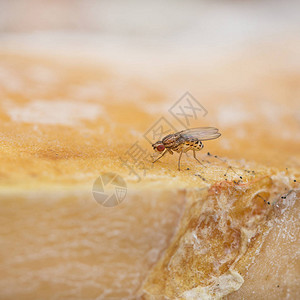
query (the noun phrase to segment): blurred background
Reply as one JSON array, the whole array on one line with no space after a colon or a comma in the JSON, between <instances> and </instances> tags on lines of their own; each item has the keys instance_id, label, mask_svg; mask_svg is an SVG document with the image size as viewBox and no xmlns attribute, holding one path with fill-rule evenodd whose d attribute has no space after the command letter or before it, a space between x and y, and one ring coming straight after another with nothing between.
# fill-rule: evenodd
<instances>
[{"instance_id":1,"label":"blurred background","mask_svg":"<svg viewBox=\"0 0 300 300\"><path fill-rule=\"evenodd\" d=\"M137 141L150 153L153 149L143 136L156 121L163 116L178 130L184 129L167 111L188 91L208 111L207 115L196 120L191 126L217 126L223 137L205 144L205 151L236 160L257 162L284 170L288 167L296 167L299 176L300 153L300 1L286 0L219 1L215 0L116 1L75 0L0 0L0 179L4 191L1 195L1 240L0 259L1 264L0 299L37 299L83 299L133 299L144 278L172 237L181 211L182 199L172 194L161 202L161 195L145 199L140 195L133 201L124 201L124 209L104 210L92 199L91 189L100 172L118 172L131 183L135 182L119 158ZM163 179L173 184L191 182L199 184L191 173L177 172L177 155L167 157L146 175L139 187L147 181L164 185ZM264 283L255 275L257 286L248 285L248 297L238 295L238 299L251 299L254 290L265 288L269 292L267 282L274 283L274 295L281 299L286 298L287 292L276 288L278 283L265 278ZM298 278L292 274L284 279L292 284Z\"/></svg>"},{"instance_id":2,"label":"blurred background","mask_svg":"<svg viewBox=\"0 0 300 300\"><path fill-rule=\"evenodd\" d=\"M229 54L237 54L238 50L254 45L259 48L263 44L275 42L280 42L280 48L291 39L298 37L300 28L299 11L300 6L299 1L293 0L284 1L276 0L248 1L206 1L202 0L198 1L148 1L62 0L53 1L41 0L14 0L8 1L0 0L0 41L2 47L16 45L26 50L34 48L47 51L71 50L73 55L92 51L94 55L114 57L114 59L128 62L132 64L162 63L180 63L200 60L219 59ZM299 64L299 60L294 62Z\"/></svg>"}]
</instances>

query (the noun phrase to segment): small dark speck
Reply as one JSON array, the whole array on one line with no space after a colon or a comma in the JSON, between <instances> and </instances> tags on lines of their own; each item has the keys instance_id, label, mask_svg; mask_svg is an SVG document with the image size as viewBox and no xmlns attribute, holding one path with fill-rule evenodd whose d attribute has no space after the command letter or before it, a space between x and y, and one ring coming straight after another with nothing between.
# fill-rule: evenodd
<instances>
[{"instance_id":1,"label":"small dark speck","mask_svg":"<svg viewBox=\"0 0 300 300\"><path fill-rule=\"evenodd\" d=\"M286 197L284 196L280 197L283 199L286 199Z\"/></svg>"},{"instance_id":2,"label":"small dark speck","mask_svg":"<svg viewBox=\"0 0 300 300\"><path fill-rule=\"evenodd\" d=\"M211 155L210 152L206 152L208 153L206 154L210 156Z\"/></svg>"},{"instance_id":3,"label":"small dark speck","mask_svg":"<svg viewBox=\"0 0 300 300\"><path fill-rule=\"evenodd\" d=\"M255 174L255 171L252 171L253 174Z\"/></svg>"},{"instance_id":4,"label":"small dark speck","mask_svg":"<svg viewBox=\"0 0 300 300\"><path fill-rule=\"evenodd\" d=\"M242 179L242 176L240 176L240 179Z\"/></svg>"},{"instance_id":5,"label":"small dark speck","mask_svg":"<svg viewBox=\"0 0 300 300\"><path fill-rule=\"evenodd\" d=\"M270 202L267 202L268 205L270 205Z\"/></svg>"},{"instance_id":6,"label":"small dark speck","mask_svg":"<svg viewBox=\"0 0 300 300\"><path fill-rule=\"evenodd\" d=\"M219 286L219 284L216 285Z\"/></svg>"},{"instance_id":7,"label":"small dark speck","mask_svg":"<svg viewBox=\"0 0 300 300\"><path fill-rule=\"evenodd\" d=\"M276 286L279 287L279 285Z\"/></svg>"},{"instance_id":8,"label":"small dark speck","mask_svg":"<svg viewBox=\"0 0 300 300\"><path fill-rule=\"evenodd\" d=\"M224 180L227 181L227 178Z\"/></svg>"},{"instance_id":9,"label":"small dark speck","mask_svg":"<svg viewBox=\"0 0 300 300\"><path fill-rule=\"evenodd\" d=\"M190 170L190 168L185 169L188 170Z\"/></svg>"},{"instance_id":10,"label":"small dark speck","mask_svg":"<svg viewBox=\"0 0 300 300\"><path fill-rule=\"evenodd\" d=\"M295 178L294 182L297 182Z\"/></svg>"}]
</instances>

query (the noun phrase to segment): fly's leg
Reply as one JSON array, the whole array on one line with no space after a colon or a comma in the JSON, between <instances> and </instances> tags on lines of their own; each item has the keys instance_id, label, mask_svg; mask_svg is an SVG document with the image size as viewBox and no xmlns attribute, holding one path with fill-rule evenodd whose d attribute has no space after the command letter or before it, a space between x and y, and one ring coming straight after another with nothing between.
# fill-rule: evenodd
<instances>
[{"instance_id":1,"label":"fly's leg","mask_svg":"<svg viewBox=\"0 0 300 300\"><path fill-rule=\"evenodd\" d=\"M167 150L165 150L162 154L162 155L155 159L152 163L154 163L161 158L167 153Z\"/></svg>"},{"instance_id":2,"label":"fly's leg","mask_svg":"<svg viewBox=\"0 0 300 300\"><path fill-rule=\"evenodd\" d=\"M206 166L196 157L196 152L195 152L196 150L195 150L195 145L190 146L184 150L184 152L190 151L189 150L193 150L193 156L195 158L195 160L197 160L204 167L206 168ZM197 149L199 149L199 150L203 148L202 142L201 144L202 147L200 149L198 148L198 145L196 145Z\"/></svg>"},{"instance_id":3,"label":"fly's leg","mask_svg":"<svg viewBox=\"0 0 300 300\"><path fill-rule=\"evenodd\" d=\"M182 150L180 154L179 159L178 169L180 172L180 161L182 153L186 153L194 147L192 146L187 147L189 148L183 149Z\"/></svg>"},{"instance_id":4,"label":"fly's leg","mask_svg":"<svg viewBox=\"0 0 300 300\"><path fill-rule=\"evenodd\" d=\"M193 154L194 158L204 167L206 168L206 166L199 161L196 156L195 149L193 149L194 147L195 146L190 146L180 152L178 164L178 169L180 172L180 164L181 156L183 152L185 153L189 151L189 150L193 150Z\"/></svg>"},{"instance_id":5,"label":"fly's leg","mask_svg":"<svg viewBox=\"0 0 300 300\"><path fill-rule=\"evenodd\" d=\"M180 162L183 151L184 150L182 150L179 155L178 164L178 171L180 171Z\"/></svg>"},{"instance_id":6,"label":"fly's leg","mask_svg":"<svg viewBox=\"0 0 300 300\"><path fill-rule=\"evenodd\" d=\"M193 151L193 155L196 160L204 167L206 168L207 167L203 164L201 162L196 156L196 153L194 149Z\"/></svg>"}]
</instances>

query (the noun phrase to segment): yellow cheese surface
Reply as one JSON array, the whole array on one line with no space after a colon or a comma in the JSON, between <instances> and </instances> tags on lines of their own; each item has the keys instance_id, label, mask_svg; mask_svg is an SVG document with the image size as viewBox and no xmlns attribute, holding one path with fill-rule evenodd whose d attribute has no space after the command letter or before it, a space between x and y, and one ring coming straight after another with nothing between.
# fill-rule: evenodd
<instances>
[{"instance_id":1,"label":"yellow cheese surface","mask_svg":"<svg viewBox=\"0 0 300 300\"><path fill-rule=\"evenodd\" d=\"M271 299L295 298L299 291L297 280L299 273L299 237L297 193L299 179L299 95L300 77L275 58L277 54L265 52L248 55L246 60L237 58L224 64L190 74L188 69L174 70L149 78L123 69L119 71L108 63L76 62L71 59L6 52L0 54L0 154L1 202L0 299L137 299L212 299L226 296L230 299L249 299L255 294L258 298ZM163 118L178 131L184 129L182 118L178 120L168 111L188 90L207 112L190 121L190 127L217 126L223 135L217 140L204 142L204 149L196 155L206 167L195 161L191 154L182 156L180 173L177 169L178 154L164 156L158 163L151 164L152 146L145 138L151 136L154 124ZM126 195L121 204L106 208L94 199L92 191L97 178L107 172L118 174L126 184ZM288 61L289 53L281 53L284 62ZM219 156L223 161L207 154ZM108 188L107 193L116 192Z\"/></svg>"}]
</instances>

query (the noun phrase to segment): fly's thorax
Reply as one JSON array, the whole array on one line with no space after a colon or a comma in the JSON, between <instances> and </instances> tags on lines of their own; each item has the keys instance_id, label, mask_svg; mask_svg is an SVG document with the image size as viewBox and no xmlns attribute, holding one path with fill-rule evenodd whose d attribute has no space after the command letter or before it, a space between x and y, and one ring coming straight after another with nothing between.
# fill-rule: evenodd
<instances>
[{"instance_id":1,"label":"fly's thorax","mask_svg":"<svg viewBox=\"0 0 300 300\"><path fill-rule=\"evenodd\" d=\"M175 134L172 134L168 135L162 139L163 144L167 147L170 148L175 146L183 142L184 140L179 136L181 135Z\"/></svg>"}]
</instances>

